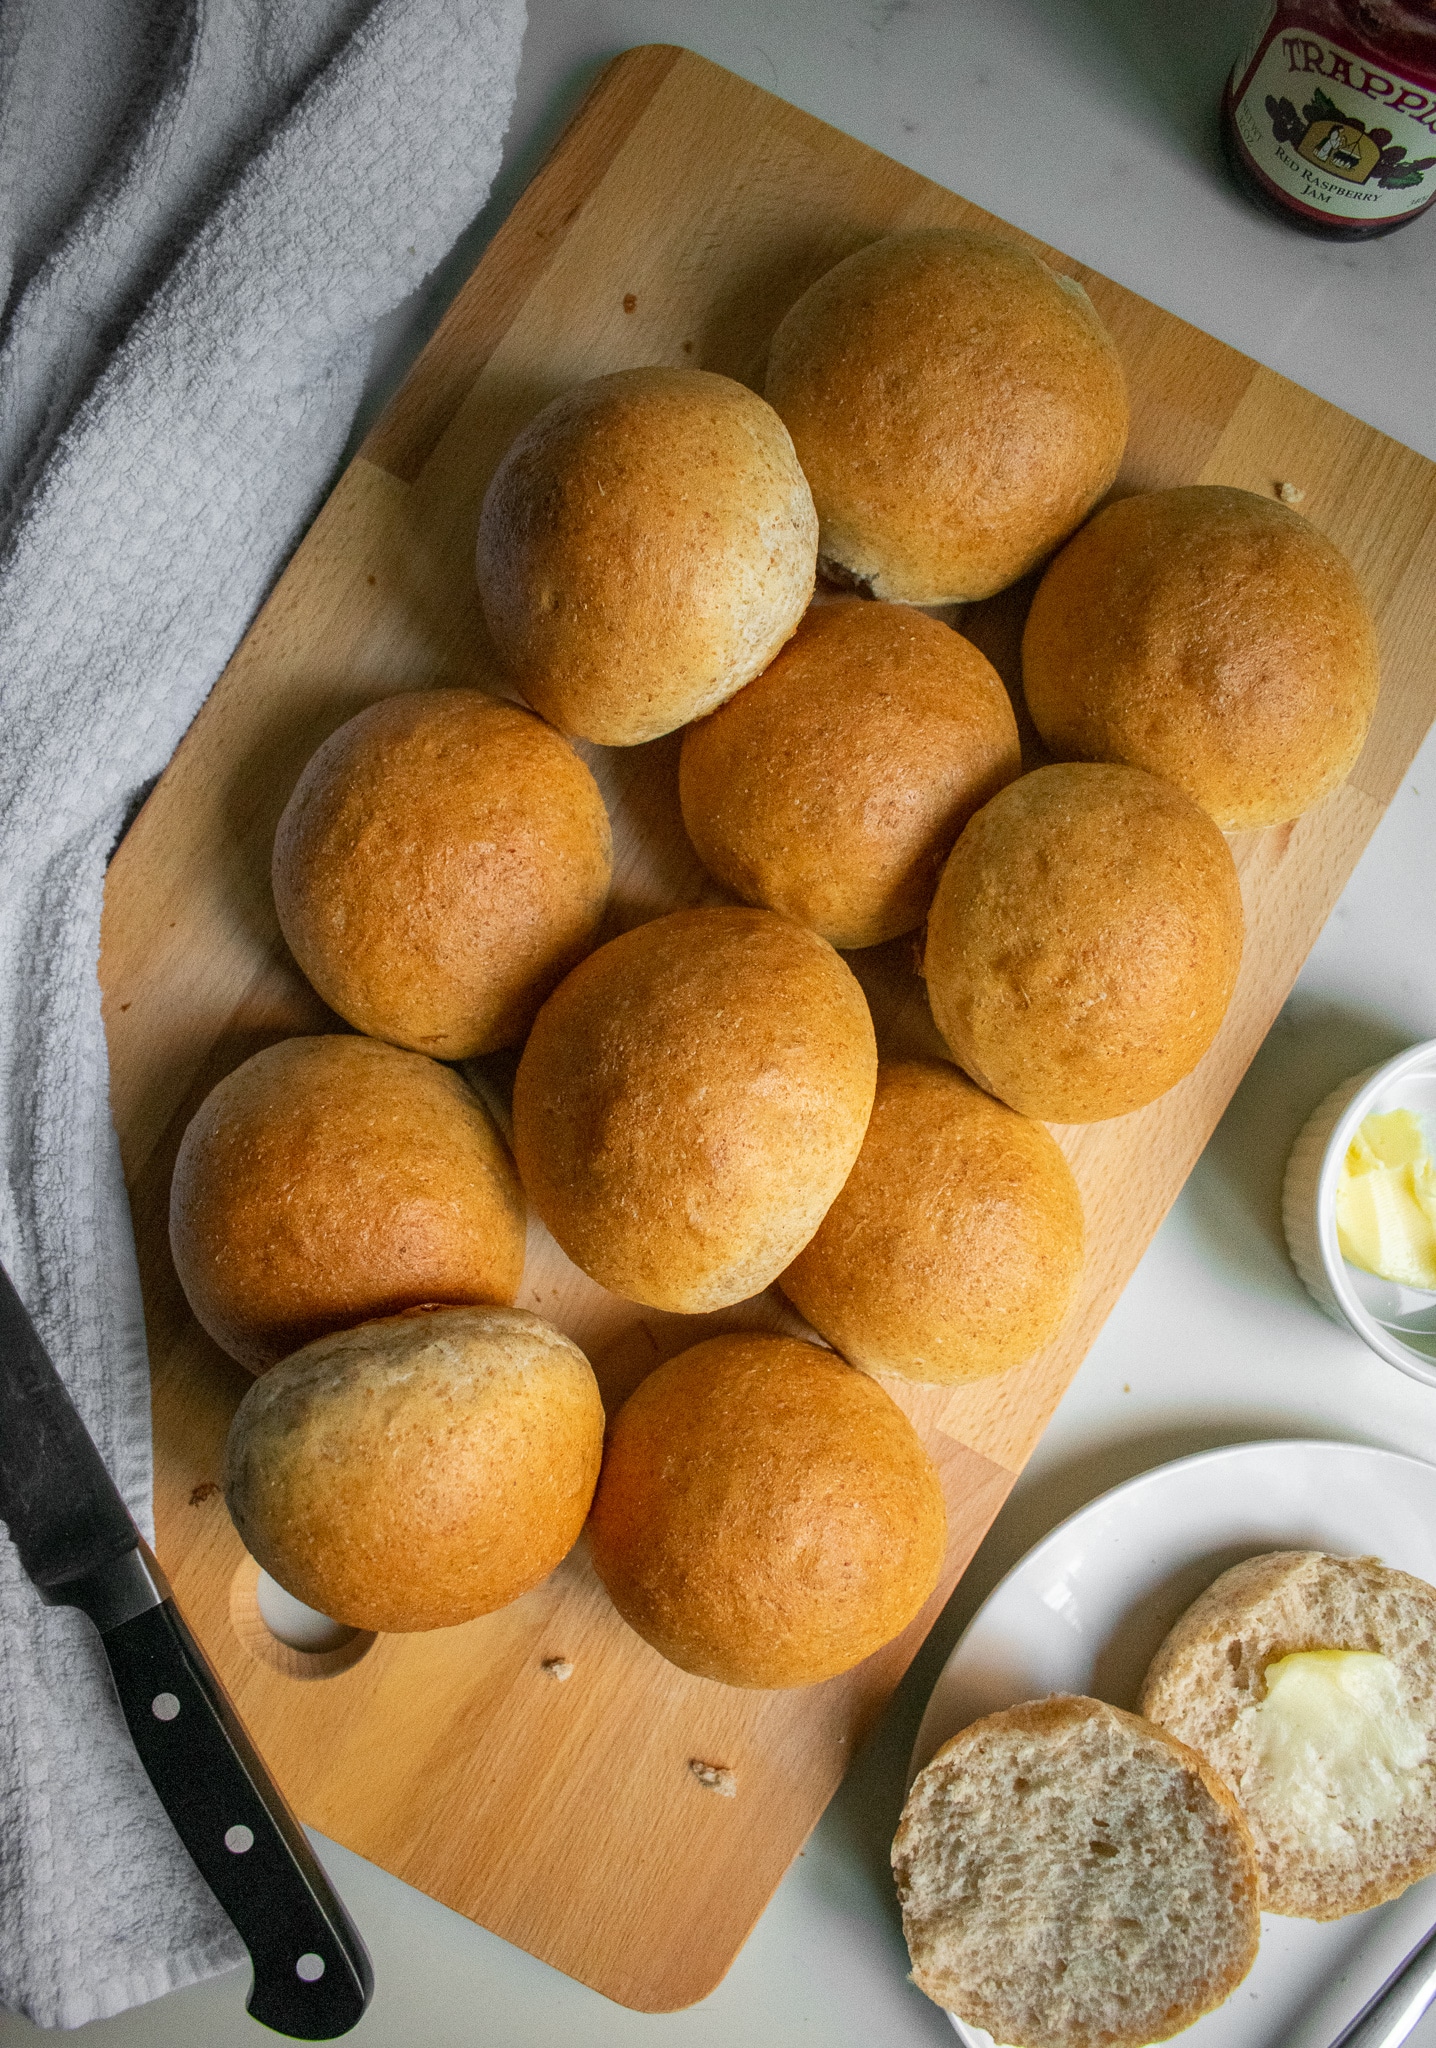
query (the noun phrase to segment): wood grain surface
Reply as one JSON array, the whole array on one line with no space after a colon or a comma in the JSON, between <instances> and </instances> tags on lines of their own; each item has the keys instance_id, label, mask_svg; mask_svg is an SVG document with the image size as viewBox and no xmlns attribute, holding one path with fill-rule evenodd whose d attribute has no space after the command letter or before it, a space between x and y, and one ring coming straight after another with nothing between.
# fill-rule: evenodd
<instances>
[{"instance_id":1,"label":"wood grain surface","mask_svg":"<svg viewBox=\"0 0 1436 2048\"><path fill-rule=\"evenodd\" d=\"M153 1370L159 1552L181 1602L301 1816L385 1868L626 2005L664 2011L698 2000L721 1978L978 1543L1262 1040L1337 896L1436 713L1436 673L1423 644L1436 603L1436 467L1059 253L1039 252L1086 285L1121 349L1134 399L1133 433L1118 492L1196 481L1304 490L1303 512L1353 558L1380 622L1385 682L1370 742L1348 784L1296 824L1234 839L1249 924L1242 981L1220 1037L1195 1074L1145 1112L1059 1134L1086 1203L1091 1253L1077 1310L1056 1343L1023 1370L955 1392L892 1384L941 1467L952 1537L940 1590L905 1636L847 1676L797 1694L740 1692L678 1673L617 1620L580 1547L550 1581L506 1611L456 1630L376 1640L318 1659L273 1646L254 1607L254 1580L217 1489L225 1431L248 1378L204 1337L189 1314L170 1264L165 1222L171 1166L185 1123L212 1084L258 1047L295 1032L339 1028L300 977L279 938L268 880L273 826L305 759L324 736L371 699L434 682L495 684L471 573L478 506L489 474L516 429L573 381L637 363L695 364L760 386L767 339L789 304L832 262L886 230L923 223L990 223L961 199L691 54L653 46L613 63L502 230L318 518L114 859L108 881L102 957L113 1093L141 1256ZM643 1312L590 1284L533 1224L522 1303L558 1322L593 1357L610 1411L653 1364L715 1327L802 1327L774 1294L702 1320ZM688 848L677 807L675 737L625 752L585 749L612 807L619 859L607 936L678 904L723 900ZM939 1050L907 939L851 959L870 995L884 1051ZM961 624L1014 684L1027 587L962 611ZM513 1059L480 1062L476 1080L501 1103ZM734 1772L736 1798L704 1789L693 1760ZM561 1685L543 1670L546 1657L573 1664Z\"/></svg>"}]
</instances>

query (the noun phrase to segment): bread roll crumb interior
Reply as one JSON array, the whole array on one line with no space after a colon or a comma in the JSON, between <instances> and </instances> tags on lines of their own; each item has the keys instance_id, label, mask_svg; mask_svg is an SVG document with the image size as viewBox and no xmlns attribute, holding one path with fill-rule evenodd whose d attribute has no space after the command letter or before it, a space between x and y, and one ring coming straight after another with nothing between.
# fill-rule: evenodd
<instances>
[{"instance_id":1,"label":"bread roll crumb interior","mask_svg":"<svg viewBox=\"0 0 1436 2048\"><path fill-rule=\"evenodd\" d=\"M1060 1696L994 1713L970 1725L941 1749L912 1785L894 1841L892 1859L915 1981L933 2000L1003 2042L1030 2048L1136 2048L1177 2034L1227 1998L1255 1960L1259 1931L1256 1861L1250 1834L1232 1795L1200 1757L1150 1723L1096 1700Z\"/></svg>"}]
</instances>

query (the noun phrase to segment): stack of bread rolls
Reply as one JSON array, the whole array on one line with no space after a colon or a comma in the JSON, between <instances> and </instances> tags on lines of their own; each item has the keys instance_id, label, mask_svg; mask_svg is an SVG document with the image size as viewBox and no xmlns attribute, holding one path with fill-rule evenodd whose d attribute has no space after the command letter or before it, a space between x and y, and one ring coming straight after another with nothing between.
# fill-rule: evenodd
<instances>
[{"instance_id":1,"label":"stack of bread rolls","mask_svg":"<svg viewBox=\"0 0 1436 2048\"><path fill-rule=\"evenodd\" d=\"M493 656L522 706L471 688L423 689L373 705L331 735L304 769L278 824L272 872L279 921L296 961L351 1032L273 1045L222 1080L193 1116L172 1183L174 1262L200 1323L259 1378L236 1416L226 1486L253 1554L296 1596L355 1626L449 1626L517 1597L563 1557L593 1505L592 1558L619 1611L670 1660L733 1685L803 1685L843 1670L905 1629L934 1590L946 1526L938 1478L908 1419L870 1374L948 1385L1013 1370L1053 1341L1081 1282L1083 1205L1062 1149L1044 1127L1138 1110L1191 1071L1219 1029L1241 962L1242 902L1222 827L1288 816L1343 774L1361 740L1376 686L1369 627L1350 571L1295 515L1213 488L1121 500L1081 525L1118 476L1129 418L1120 359L1086 293L1025 250L987 235L933 228L887 236L839 263L796 301L773 337L765 396L698 369L628 368L570 389L530 420L490 478L477 531L477 586ZM560 1332L517 1307L528 1206L590 1279L638 1304L696 1315L779 1285L821 1339L717 1337L659 1368L616 1418L600 1476L603 1412L590 1366ZM726 896L628 928L610 903L612 830L580 746L636 747L683 729L676 790L695 850ZM1013 701L983 653L925 606L989 596L1060 550L1035 601L1022 656L1033 718L1059 761L1024 775ZM912 935L936 1022L954 1061L883 1061L861 984L842 954ZM516 1049L511 1153L488 1107L452 1063ZM1215 573L1226 624L1208 631L1199 597Z\"/></svg>"}]
</instances>

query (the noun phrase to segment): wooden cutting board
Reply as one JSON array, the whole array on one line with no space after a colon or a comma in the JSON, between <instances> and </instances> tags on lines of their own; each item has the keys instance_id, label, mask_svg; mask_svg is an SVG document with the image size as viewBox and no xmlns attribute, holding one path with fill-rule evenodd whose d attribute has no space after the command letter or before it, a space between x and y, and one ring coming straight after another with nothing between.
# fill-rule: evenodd
<instances>
[{"instance_id":1,"label":"wooden cutting board","mask_svg":"<svg viewBox=\"0 0 1436 2048\"><path fill-rule=\"evenodd\" d=\"M102 963L113 1093L140 1250L153 1369L158 1549L182 1603L288 1795L308 1823L625 2005L667 2011L699 1999L720 1980L970 1557L1223 1110L1436 712L1436 670L1423 643L1436 609L1436 466L1054 251L1039 252L1085 284L1118 342L1133 391L1133 435L1118 490L1218 480L1269 494L1284 479L1305 491L1302 510L1353 558L1379 618L1386 676L1372 736L1348 785L1295 825L1234 839L1249 923L1241 985L1220 1037L1195 1074L1148 1110L1107 1124L1058 1131L1086 1201L1091 1253L1079 1304L1061 1338L1024 1370L956 1392L892 1385L941 1468L952 1540L939 1592L905 1636L849 1675L801 1693L746 1693L680 1674L617 1620L580 1547L551 1580L508 1610L456 1630L356 1643L318 1659L282 1649L257 1618L253 1579L217 1488L226 1426L248 1380L195 1326L167 1255L166 1196L179 1135L207 1089L262 1044L336 1023L301 980L279 938L267 878L273 826L302 765L321 738L368 701L411 686L493 680L470 565L485 481L511 436L541 404L578 379L637 363L697 364L760 387L767 338L792 300L833 261L886 230L925 223L988 224L969 204L690 53L650 46L615 61L495 240L397 397L335 489L113 861L107 887ZM593 1357L610 1411L655 1362L724 1325L803 1327L772 1293L717 1318L680 1318L638 1310L585 1281L535 1224L521 1303L555 1320ZM626 752L586 749L613 810L619 865L607 936L677 904L721 900L686 845L675 796L676 737ZM939 1051L906 940L852 959L872 999L883 1049ZM1010 682L1028 590L1020 588L961 617ZM704 1789L693 1760L732 1771L736 1797ZM483 1084L502 1096L513 1060L484 1062ZM567 1683L544 1672L546 1657L573 1664Z\"/></svg>"}]
</instances>

